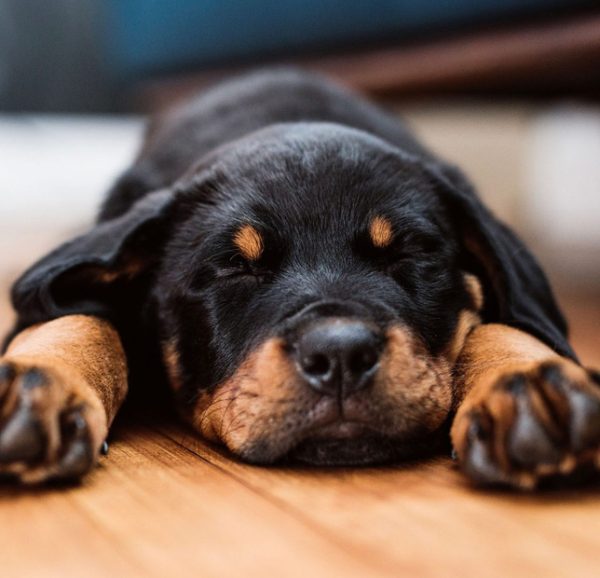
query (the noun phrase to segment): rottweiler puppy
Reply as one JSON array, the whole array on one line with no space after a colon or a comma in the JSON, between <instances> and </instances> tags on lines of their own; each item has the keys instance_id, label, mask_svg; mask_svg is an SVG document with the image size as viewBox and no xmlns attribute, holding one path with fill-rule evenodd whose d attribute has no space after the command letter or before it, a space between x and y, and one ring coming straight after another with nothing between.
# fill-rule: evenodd
<instances>
[{"instance_id":1,"label":"rottweiler puppy","mask_svg":"<svg viewBox=\"0 0 600 578\"><path fill-rule=\"evenodd\" d=\"M12 298L18 317L0 365L0 470L25 483L80 477L94 467L110 426L130 386L143 393L148 380L165 375L182 416L206 439L223 444L233 455L255 464L273 464L284 460L321 465L356 465L382 463L422 454L450 437L459 465L474 482L532 488L542 481L600 465L600 393L598 375L581 367L568 342L566 325L542 270L518 238L485 208L462 173L427 151L395 116L320 77L293 70L270 70L231 80L168 112L151 124L138 158L108 194L95 226L87 233L59 247L28 270L13 287Z\"/></svg>"}]
</instances>

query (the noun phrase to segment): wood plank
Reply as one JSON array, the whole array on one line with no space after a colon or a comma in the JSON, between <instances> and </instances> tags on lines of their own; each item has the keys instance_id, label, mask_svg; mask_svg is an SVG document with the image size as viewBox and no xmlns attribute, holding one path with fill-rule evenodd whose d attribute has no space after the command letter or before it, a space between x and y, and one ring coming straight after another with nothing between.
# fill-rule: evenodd
<instances>
[{"instance_id":1,"label":"wood plank","mask_svg":"<svg viewBox=\"0 0 600 578\"><path fill-rule=\"evenodd\" d=\"M249 489L237 479L158 433L143 429L127 428L113 445L109 457L80 488L28 491L8 486L0 488L0 542L2 546L2 574L6 576L60 576L67 577L125 575L165 577L174 574L181 576L285 576L303 578L308 575L339 576L392 576L372 562L362 559L275 505L269 499Z\"/></svg>"},{"instance_id":2,"label":"wood plank","mask_svg":"<svg viewBox=\"0 0 600 578\"><path fill-rule=\"evenodd\" d=\"M209 460L261 495L268 496L308 524L317 526L366 560L374 560L412 576L439 576L458 575L466 577L495 576L597 576L600 570L597 549L600 544L600 497L598 488L536 496L474 490L453 467L449 459L443 458L397 467L354 470L328 470L257 468L236 462L190 433L165 427L161 431L197 454Z\"/></svg>"}]
</instances>

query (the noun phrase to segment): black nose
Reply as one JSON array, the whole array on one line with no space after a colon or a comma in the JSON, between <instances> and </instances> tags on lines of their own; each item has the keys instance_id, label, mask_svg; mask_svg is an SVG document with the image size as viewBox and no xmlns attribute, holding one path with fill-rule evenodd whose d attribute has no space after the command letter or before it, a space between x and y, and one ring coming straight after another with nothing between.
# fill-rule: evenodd
<instances>
[{"instance_id":1,"label":"black nose","mask_svg":"<svg viewBox=\"0 0 600 578\"><path fill-rule=\"evenodd\" d=\"M339 318L325 320L312 325L301 333L296 345L296 353L299 370L310 386L322 393L338 396L347 396L368 385L377 368L383 341L380 334L365 323L356 320Z\"/></svg>"}]
</instances>

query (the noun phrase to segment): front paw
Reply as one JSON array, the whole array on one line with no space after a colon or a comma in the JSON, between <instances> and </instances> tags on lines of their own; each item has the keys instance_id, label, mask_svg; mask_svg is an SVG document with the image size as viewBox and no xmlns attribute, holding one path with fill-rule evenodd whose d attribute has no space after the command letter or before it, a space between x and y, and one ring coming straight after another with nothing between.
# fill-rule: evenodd
<instances>
[{"instance_id":1,"label":"front paw","mask_svg":"<svg viewBox=\"0 0 600 578\"><path fill-rule=\"evenodd\" d=\"M597 374L589 372L566 360L541 363L531 368L507 372L495 378L467 399L459 409L452 427L452 440L459 463L466 474L477 483L510 485L526 489L535 488L542 480L556 476L567 476L580 468L597 469L600 465L600 381Z\"/></svg>"},{"instance_id":2,"label":"front paw","mask_svg":"<svg viewBox=\"0 0 600 578\"><path fill-rule=\"evenodd\" d=\"M0 364L0 474L15 477L23 483L31 484L51 480L78 479L94 466L107 431L105 411L100 403L78 376L58 367L42 367L32 364L6 361Z\"/></svg>"}]
</instances>

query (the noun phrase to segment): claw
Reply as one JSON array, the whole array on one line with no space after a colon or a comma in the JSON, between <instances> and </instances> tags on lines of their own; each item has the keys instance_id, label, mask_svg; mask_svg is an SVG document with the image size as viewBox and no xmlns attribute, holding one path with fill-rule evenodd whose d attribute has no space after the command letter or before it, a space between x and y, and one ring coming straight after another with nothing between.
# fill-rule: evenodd
<instances>
[{"instance_id":1,"label":"claw","mask_svg":"<svg viewBox=\"0 0 600 578\"><path fill-rule=\"evenodd\" d=\"M591 396L581 391L574 390L569 393L569 399L571 407L571 414L570 435L573 448L576 452L580 452L600 443L600 399Z\"/></svg>"},{"instance_id":2,"label":"claw","mask_svg":"<svg viewBox=\"0 0 600 578\"><path fill-rule=\"evenodd\" d=\"M497 465L490 454L490 449L488 444L477 438L471 440L467 458L463 465L464 470L471 479L477 483L486 485L509 483L509 479L506 475Z\"/></svg>"},{"instance_id":3,"label":"claw","mask_svg":"<svg viewBox=\"0 0 600 578\"><path fill-rule=\"evenodd\" d=\"M565 378L561 369L558 364L554 363L544 363L540 368L539 372L541 379L547 383L552 385L560 389L564 389L565 382Z\"/></svg>"},{"instance_id":4,"label":"claw","mask_svg":"<svg viewBox=\"0 0 600 578\"><path fill-rule=\"evenodd\" d=\"M5 364L0 365L0 381L12 381L15 376L15 370L12 364L8 363L3 363Z\"/></svg>"},{"instance_id":5,"label":"claw","mask_svg":"<svg viewBox=\"0 0 600 578\"><path fill-rule=\"evenodd\" d=\"M44 451L44 435L41 426L28 407L21 407L14 415L4 427L0 439L0 462L6 463L16 461L32 462L42 458Z\"/></svg>"},{"instance_id":6,"label":"claw","mask_svg":"<svg viewBox=\"0 0 600 578\"><path fill-rule=\"evenodd\" d=\"M3 397L6 392L10 386L15 377L16 373L14 367L9 364L0 365L0 397Z\"/></svg>"},{"instance_id":7,"label":"claw","mask_svg":"<svg viewBox=\"0 0 600 578\"><path fill-rule=\"evenodd\" d=\"M63 418L63 438L67 444L67 449L59 461L56 468L57 472L56 477L62 479L69 479L79 477L89 470L94 461L94 457L87 423L81 412L81 408L76 408L69 411Z\"/></svg>"},{"instance_id":8,"label":"claw","mask_svg":"<svg viewBox=\"0 0 600 578\"><path fill-rule=\"evenodd\" d=\"M463 468L469 477L477 483L485 485L498 484L507 482L506 476L498 466L491 453L492 424L490 416L481 412L475 411L470 414L470 422L467 434L467 447L465 459L463 463Z\"/></svg>"},{"instance_id":9,"label":"claw","mask_svg":"<svg viewBox=\"0 0 600 578\"><path fill-rule=\"evenodd\" d=\"M38 369L29 369L22 377L20 383L21 387L25 390L31 390L39 387L46 386L48 383L46 376Z\"/></svg>"},{"instance_id":10,"label":"claw","mask_svg":"<svg viewBox=\"0 0 600 578\"><path fill-rule=\"evenodd\" d=\"M531 468L541 464L556 464L562 456L562 450L550 439L533 410L527 393L523 392L515 397L516 409L515 421L509 433L507 441L509 457L521 468Z\"/></svg>"},{"instance_id":11,"label":"claw","mask_svg":"<svg viewBox=\"0 0 600 578\"><path fill-rule=\"evenodd\" d=\"M80 477L90 469L94 461L94 457L87 439L77 439L72 443L67 451L60 460L57 467L57 473L56 477L62 479L70 479Z\"/></svg>"},{"instance_id":12,"label":"claw","mask_svg":"<svg viewBox=\"0 0 600 578\"><path fill-rule=\"evenodd\" d=\"M515 395L521 395L525 392L527 384L527 380L524 374L519 373L511 376L505 381L503 385L506 391L510 392Z\"/></svg>"}]
</instances>

